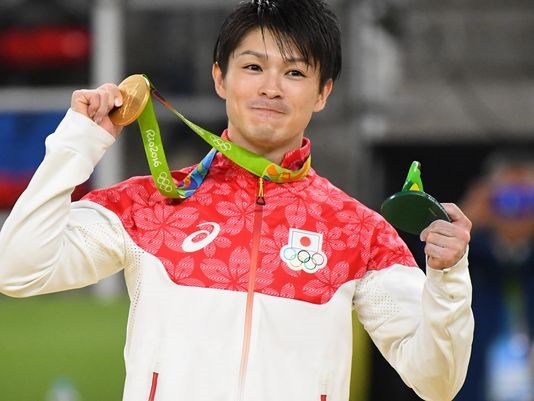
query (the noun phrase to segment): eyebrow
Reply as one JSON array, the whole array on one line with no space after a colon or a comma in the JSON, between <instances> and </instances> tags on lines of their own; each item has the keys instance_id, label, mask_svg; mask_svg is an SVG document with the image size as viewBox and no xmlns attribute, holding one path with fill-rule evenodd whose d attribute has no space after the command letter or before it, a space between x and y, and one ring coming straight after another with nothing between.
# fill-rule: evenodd
<instances>
[{"instance_id":1,"label":"eyebrow","mask_svg":"<svg viewBox=\"0 0 534 401\"><path fill-rule=\"evenodd\" d=\"M267 59L268 55L267 54L251 50L244 50L244 51L238 54L237 57L243 56L245 55L249 55L262 59ZM284 58L284 60L288 63L302 63L307 64L306 60L302 57L292 57L288 58Z\"/></svg>"}]
</instances>

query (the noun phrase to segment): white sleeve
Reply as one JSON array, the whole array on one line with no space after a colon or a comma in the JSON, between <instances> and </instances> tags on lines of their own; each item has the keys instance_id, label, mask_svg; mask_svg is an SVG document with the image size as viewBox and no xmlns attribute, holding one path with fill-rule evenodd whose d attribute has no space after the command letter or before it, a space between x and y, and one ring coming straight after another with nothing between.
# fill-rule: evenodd
<instances>
[{"instance_id":1,"label":"white sleeve","mask_svg":"<svg viewBox=\"0 0 534 401\"><path fill-rule=\"evenodd\" d=\"M20 196L0 232L0 292L10 296L22 297L82 287L93 283L120 270L124 256L124 232L117 217L99 205L86 201L71 203L71 194L74 188L88 179L107 148L113 144L114 137L83 115L69 110L55 132L46 139L46 154L24 193Z\"/></svg>"},{"instance_id":2,"label":"white sleeve","mask_svg":"<svg viewBox=\"0 0 534 401\"><path fill-rule=\"evenodd\" d=\"M474 326L474 321L471 306L472 291L466 254L454 267L441 271L428 268L426 276L420 269L395 265L382 270L369 272L357 282L354 302L359 318L375 344L386 359L397 371L405 383L409 386L423 399L433 401L451 401L460 389L464 382L470 357Z\"/></svg>"}]
</instances>

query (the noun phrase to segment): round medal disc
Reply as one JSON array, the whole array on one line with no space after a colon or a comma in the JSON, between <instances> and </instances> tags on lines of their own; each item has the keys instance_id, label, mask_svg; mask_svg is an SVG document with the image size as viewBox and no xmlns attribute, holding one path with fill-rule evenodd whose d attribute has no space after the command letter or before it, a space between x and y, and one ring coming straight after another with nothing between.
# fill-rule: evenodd
<instances>
[{"instance_id":1,"label":"round medal disc","mask_svg":"<svg viewBox=\"0 0 534 401\"><path fill-rule=\"evenodd\" d=\"M382 203L381 210L381 214L395 227L406 232L417 235L431 223L435 220L440 219L450 221L448 214L439 202L427 193L420 191L408 191L399 192L391 196Z\"/></svg>"},{"instance_id":2,"label":"round medal disc","mask_svg":"<svg viewBox=\"0 0 534 401\"><path fill-rule=\"evenodd\" d=\"M113 124L121 126L125 126L135 121L142 113L148 101L150 94L150 84L147 78L139 73L128 77L119 84L119 88L123 98L123 104L119 107L115 108L109 113L109 117Z\"/></svg>"}]
</instances>

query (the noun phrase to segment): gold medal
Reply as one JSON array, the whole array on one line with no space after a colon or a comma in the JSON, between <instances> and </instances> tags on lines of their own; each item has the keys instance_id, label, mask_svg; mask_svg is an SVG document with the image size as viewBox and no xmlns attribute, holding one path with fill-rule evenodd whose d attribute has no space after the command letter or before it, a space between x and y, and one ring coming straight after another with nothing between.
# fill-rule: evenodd
<instances>
[{"instance_id":1,"label":"gold medal","mask_svg":"<svg viewBox=\"0 0 534 401\"><path fill-rule=\"evenodd\" d=\"M123 104L119 107L115 108L109 113L109 117L113 124L121 126L125 126L135 121L142 113L148 101L150 94L150 83L144 75L136 74L128 77L119 84L119 88L121 92L123 100Z\"/></svg>"}]
</instances>

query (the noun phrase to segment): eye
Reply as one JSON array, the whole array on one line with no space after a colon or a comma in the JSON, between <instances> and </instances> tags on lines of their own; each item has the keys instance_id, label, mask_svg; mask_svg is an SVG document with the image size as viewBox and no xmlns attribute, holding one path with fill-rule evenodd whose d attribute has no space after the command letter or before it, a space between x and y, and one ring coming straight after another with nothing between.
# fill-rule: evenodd
<instances>
[{"instance_id":1,"label":"eye","mask_svg":"<svg viewBox=\"0 0 534 401\"><path fill-rule=\"evenodd\" d=\"M255 64L249 64L245 66L244 69L252 71L261 71L261 67L259 65Z\"/></svg>"},{"instance_id":2,"label":"eye","mask_svg":"<svg viewBox=\"0 0 534 401\"><path fill-rule=\"evenodd\" d=\"M291 77L305 77L305 75L302 71L296 70L290 70L287 74Z\"/></svg>"}]
</instances>

